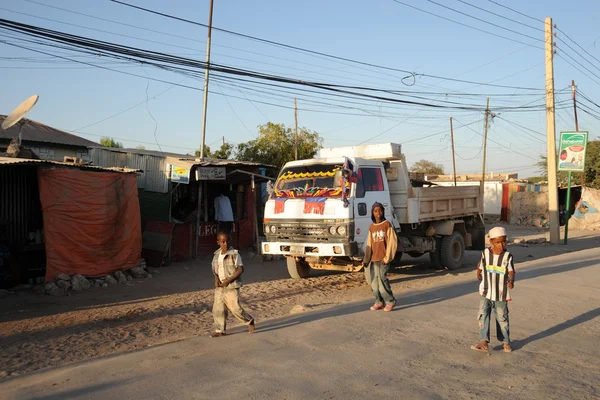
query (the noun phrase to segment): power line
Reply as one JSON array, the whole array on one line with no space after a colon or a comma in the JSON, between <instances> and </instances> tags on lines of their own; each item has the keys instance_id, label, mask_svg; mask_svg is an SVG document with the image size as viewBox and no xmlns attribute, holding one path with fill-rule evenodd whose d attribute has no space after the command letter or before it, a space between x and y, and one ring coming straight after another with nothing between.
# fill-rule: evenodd
<instances>
[{"instance_id":1,"label":"power line","mask_svg":"<svg viewBox=\"0 0 600 400\"><path fill-rule=\"evenodd\" d=\"M274 41L253 36L213 26L212 29L218 31L241 37L248 39L257 41L306 53L312 54L365 66L409 74L404 79L419 76L443 80L474 84L479 84L489 86L525 90L533 90L540 91L545 89L535 88L528 88L500 85L489 85L478 82L457 79L427 74L419 74L411 71L390 67L375 64L332 55ZM179 17L142 7L133 5L117 0L109 0L115 3L164 17L199 26L206 27L208 26L202 23ZM529 46L533 46L531 44L521 43ZM515 40L508 38L510 40Z\"/></svg>"},{"instance_id":2,"label":"power line","mask_svg":"<svg viewBox=\"0 0 600 400\"><path fill-rule=\"evenodd\" d=\"M486 9L475 5L468 2L464 0L455 0L460 2L469 6L501 18L532 29L535 30L539 31L544 32L544 29L532 26L502 15Z\"/></svg>"},{"instance_id":3,"label":"power line","mask_svg":"<svg viewBox=\"0 0 600 400\"><path fill-rule=\"evenodd\" d=\"M493 0L487 0L492 3L493 3L498 6L509 10L515 13L520 15L538 22L545 23L545 21L541 19L535 18L514 9L505 5L499 3Z\"/></svg>"},{"instance_id":4,"label":"power line","mask_svg":"<svg viewBox=\"0 0 600 400\"><path fill-rule=\"evenodd\" d=\"M480 32L484 33L507 40L521 44L531 47L539 49L543 49L542 47L533 45L534 44L524 42L505 36L504 36L469 25L440 15L420 8L414 6L403 2L399 0L391 0L397 3L416 10L448 21ZM112 0L110 1L116 1Z\"/></svg>"},{"instance_id":5,"label":"power line","mask_svg":"<svg viewBox=\"0 0 600 400\"><path fill-rule=\"evenodd\" d=\"M517 31L491 22L474 16L469 14L444 5L433 0L425 0L431 3L441 7L462 15L476 20L487 24L507 31L536 41L544 42L544 40L539 38L534 37ZM471 4L464 2L466 4L471 5Z\"/></svg>"}]
</instances>

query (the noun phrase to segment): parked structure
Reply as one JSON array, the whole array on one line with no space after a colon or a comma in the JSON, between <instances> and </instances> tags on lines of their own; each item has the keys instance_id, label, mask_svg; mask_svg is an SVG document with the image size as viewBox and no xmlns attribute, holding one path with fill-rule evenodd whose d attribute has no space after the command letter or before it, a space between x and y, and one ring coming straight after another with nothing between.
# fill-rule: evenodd
<instances>
[{"instance_id":1,"label":"parked structure","mask_svg":"<svg viewBox=\"0 0 600 400\"><path fill-rule=\"evenodd\" d=\"M6 152L11 141L19 135L20 124L22 124L22 147L27 148L34 152L36 156L43 160L64 161L66 157L78 158L87 161L88 159L88 148L92 146L98 146L97 143L61 130L56 129L38 122L25 118L18 124L13 126L5 131L0 129L0 152ZM0 125L4 120L6 115L0 115Z\"/></svg>"}]
</instances>

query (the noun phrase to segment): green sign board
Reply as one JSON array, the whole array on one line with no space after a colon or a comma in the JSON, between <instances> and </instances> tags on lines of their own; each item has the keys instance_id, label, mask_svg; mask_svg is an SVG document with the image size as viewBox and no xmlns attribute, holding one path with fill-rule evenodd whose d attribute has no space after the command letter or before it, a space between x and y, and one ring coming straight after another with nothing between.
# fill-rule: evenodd
<instances>
[{"instance_id":1,"label":"green sign board","mask_svg":"<svg viewBox=\"0 0 600 400\"><path fill-rule=\"evenodd\" d=\"M559 152L558 171L583 172L585 167L585 161L587 145L588 132L561 132Z\"/></svg>"}]
</instances>

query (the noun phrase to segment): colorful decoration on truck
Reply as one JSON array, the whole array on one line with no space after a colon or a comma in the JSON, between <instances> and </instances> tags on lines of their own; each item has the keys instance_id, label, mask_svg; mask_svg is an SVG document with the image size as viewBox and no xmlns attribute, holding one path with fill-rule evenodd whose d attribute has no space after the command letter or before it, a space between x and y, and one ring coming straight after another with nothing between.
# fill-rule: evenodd
<instances>
[{"instance_id":1,"label":"colorful decoration on truck","mask_svg":"<svg viewBox=\"0 0 600 400\"><path fill-rule=\"evenodd\" d=\"M304 214L316 214L323 215L325 207L326 202L327 198L306 198L304 205Z\"/></svg>"},{"instance_id":2,"label":"colorful decoration on truck","mask_svg":"<svg viewBox=\"0 0 600 400\"><path fill-rule=\"evenodd\" d=\"M284 198L282 199L276 199L275 201L274 210L274 214L280 214L284 212L285 208L285 201L288 199Z\"/></svg>"},{"instance_id":3,"label":"colorful decoration on truck","mask_svg":"<svg viewBox=\"0 0 600 400\"><path fill-rule=\"evenodd\" d=\"M304 172L298 172L288 171L278 178L280 180L302 179L309 178L318 178L331 177L335 176L335 172L340 168L336 168L335 170L329 171Z\"/></svg>"},{"instance_id":4,"label":"colorful decoration on truck","mask_svg":"<svg viewBox=\"0 0 600 400\"><path fill-rule=\"evenodd\" d=\"M301 188L297 188L284 190L280 190L274 189L274 195L275 199L284 198L303 198L324 197L333 198L341 196L342 192L342 188L329 188L311 187L307 188L302 186Z\"/></svg>"}]
</instances>

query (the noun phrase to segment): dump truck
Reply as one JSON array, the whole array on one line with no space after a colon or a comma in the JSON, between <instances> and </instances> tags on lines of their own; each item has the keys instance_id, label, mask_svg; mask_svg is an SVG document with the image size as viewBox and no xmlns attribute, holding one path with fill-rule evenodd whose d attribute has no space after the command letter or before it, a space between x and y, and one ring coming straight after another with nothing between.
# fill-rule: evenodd
<instances>
[{"instance_id":1,"label":"dump truck","mask_svg":"<svg viewBox=\"0 0 600 400\"><path fill-rule=\"evenodd\" d=\"M289 275L293 278L306 278L312 269L347 271L360 271L371 220L371 207L376 201L384 205L386 218L392 223L398 238L398 248L394 263L398 263L404 253L414 258L429 253L431 263L440 268L455 269L461 267L466 249L481 250L485 247L485 233L483 219L483 195L480 186L438 187L421 180L411 179L400 143L379 144L321 149L315 158L286 163L270 189L264 212L264 239L260 245L262 255L286 256Z\"/></svg>"}]
</instances>

